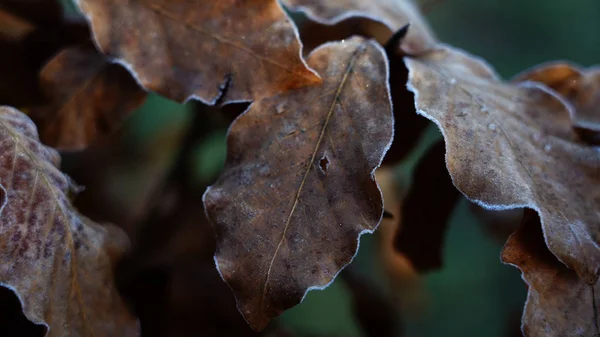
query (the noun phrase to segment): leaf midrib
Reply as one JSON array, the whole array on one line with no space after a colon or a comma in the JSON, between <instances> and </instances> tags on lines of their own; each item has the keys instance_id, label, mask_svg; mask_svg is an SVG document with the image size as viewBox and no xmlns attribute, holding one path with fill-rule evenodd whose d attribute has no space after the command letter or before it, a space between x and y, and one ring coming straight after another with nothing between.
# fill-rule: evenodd
<instances>
[{"instance_id":1,"label":"leaf midrib","mask_svg":"<svg viewBox=\"0 0 600 337\"><path fill-rule=\"evenodd\" d=\"M264 303L267 295L268 285L270 279L272 268L277 257L280 249L286 237L286 234L290 224L292 216L299 202L301 193L306 182L308 176L315 161L318 150L321 144L334 111L335 106L338 102L339 98L344 87L358 57L367 47L364 45L360 45L353 53L349 63L337 89L335 93L331 104L328 111L310 160L307 165L305 173L298 189L291 209L285 223L283 232L281 237L271 259L267 273L266 279L263 286L263 290L260 302L260 306L261 310L264 309Z\"/></svg>"}]
</instances>

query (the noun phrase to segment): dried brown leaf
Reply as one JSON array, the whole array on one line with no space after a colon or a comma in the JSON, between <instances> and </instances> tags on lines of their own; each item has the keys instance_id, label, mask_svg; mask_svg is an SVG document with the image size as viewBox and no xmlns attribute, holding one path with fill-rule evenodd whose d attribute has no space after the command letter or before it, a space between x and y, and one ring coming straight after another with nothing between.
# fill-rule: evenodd
<instances>
[{"instance_id":1,"label":"dried brown leaf","mask_svg":"<svg viewBox=\"0 0 600 337\"><path fill-rule=\"evenodd\" d=\"M194 97L206 102L248 100L269 96L276 93L321 82L318 76L307 67L300 55L301 46L295 28L276 0L221 0L186 1L176 0L77 0L78 4L91 22L96 42L104 52L126 65L144 87L157 92L169 98L181 101Z\"/></svg>"},{"instance_id":2,"label":"dried brown leaf","mask_svg":"<svg viewBox=\"0 0 600 337\"><path fill-rule=\"evenodd\" d=\"M0 7L0 39L12 41L17 41L23 38L35 30L35 26L30 22L15 15L5 10Z\"/></svg>"},{"instance_id":3,"label":"dried brown leaf","mask_svg":"<svg viewBox=\"0 0 600 337\"><path fill-rule=\"evenodd\" d=\"M414 94L407 89L406 85L408 78L408 72L403 59L405 54L398 50L398 46L406 38L406 34L410 31L410 26L406 26L398 31L386 42L385 49L389 60L390 76L390 88L393 105L394 117L398 122L394 124L394 139L392 144L384 159L383 165L394 165L400 163L408 154L412 152L426 129L431 123L426 119L416 113L414 102Z\"/></svg>"},{"instance_id":4,"label":"dried brown leaf","mask_svg":"<svg viewBox=\"0 0 600 337\"><path fill-rule=\"evenodd\" d=\"M0 11L6 11L24 20L37 27L42 26L49 27L59 25L63 20L63 9L60 0L0 0Z\"/></svg>"},{"instance_id":5,"label":"dried brown leaf","mask_svg":"<svg viewBox=\"0 0 600 337\"><path fill-rule=\"evenodd\" d=\"M145 101L146 94L126 70L120 65L108 62L103 55L92 48L80 46L64 49L45 65L40 74L42 88L48 101L46 105L33 109L30 115L40 130L40 138L46 144L62 150L79 150L84 148L99 136L110 133L119 126L126 116Z\"/></svg>"},{"instance_id":6,"label":"dried brown leaf","mask_svg":"<svg viewBox=\"0 0 600 337\"><path fill-rule=\"evenodd\" d=\"M402 220L402 229L396 233L395 246L398 251L409 260L417 271L424 272L441 268L443 264L443 256L444 240L449 219L460 197L460 193L453 185L445 165L444 159L445 149L444 142L440 141L434 144L424 155L415 169L413 183L401 206Z\"/></svg>"},{"instance_id":7,"label":"dried brown leaf","mask_svg":"<svg viewBox=\"0 0 600 337\"><path fill-rule=\"evenodd\" d=\"M0 159L0 212L1 244L0 265L0 285L10 288L20 297L26 317L32 322L49 326L48 336L137 336L137 322L127 311L113 284L112 262L124 253L129 244L127 238L117 227L101 226L82 216L71 205L66 195L71 188L70 180L57 169L60 160L57 152L40 144L33 121L17 110L9 107L0 107L0 141L2 148Z\"/></svg>"},{"instance_id":8,"label":"dried brown leaf","mask_svg":"<svg viewBox=\"0 0 600 337\"><path fill-rule=\"evenodd\" d=\"M560 262L547 248L541 230L539 219L535 214L528 215L526 211L526 218L517 231L509 238L502 252L502 260L519 268L523 274L523 278L528 285L528 295L523 315L521 329L526 337L585 336L600 336L598 325L600 319L597 307L600 302L600 289L599 282L591 286L578 277L576 273Z\"/></svg>"},{"instance_id":9,"label":"dried brown leaf","mask_svg":"<svg viewBox=\"0 0 600 337\"><path fill-rule=\"evenodd\" d=\"M39 72L43 66L47 62L61 49L65 46L85 41L89 34L87 26L75 20L64 20L62 16L62 9L57 1L49 0L0 0L0 74L0 105L9 105L24 108L40 104L44 101L41 88L39 86Z\"/></svg>"},{"instance_id":10,"label":"dried brown leaf","mask_svg":"<svg viewBox=\"0 0 600 337\"><path fill-rule=\"evenodd\" d=\"M300 302L308 290L324 288L331 283L339 271L351 261L357 250L359 234L374 231L383 214L381 194L374 179L374 169L378 167L391 141L393 125L387 80L388 68L383 50L376 43L359 38L353 38L343 42L328 44L314 51L307 62L324 77L322 86L309 87L257 101L232 124L228 140L228 156L223 173L217 183L208 189L204 197L207 214L216 227L217 239L216 261L222 275L235 294L240 311L255 329L264 328L271 318Z\"/></svg>"},{"instance_id":11,"label":"dried brown leaf","mask_svg":"<svg viewBox=\"0 0 600 337\"><path fill-rule=\"evenodd\" d=\"M579 276L590 284L596 283L600 267L600 229L598 225L600 204L600 157L600 150L581 142L571 127L569 109L555 94L545 87L533 84L503 84L492 69L481 60L449 47L441 48L419 58L405 58L409 72L409 88L415 93L417 110L438 124L445 138L447 166L455 186L470 199L488 208L501 209L525 207L533 208L540 214L545 239L550 250L565 264L576 271Z\"/></svg>"},{"instance_id":12,"label":"dried brown leaf","mask_svg":"<svg viewBox=\"0 0 600 337\"><path fill-rule=\"evenodd\" d=\"M356 269L351 266L340 272L340 277L346 285L349 291L353 314L355 320L360 326L364 337L401 337L403 336L400 322L401 318L398 314L396 303L383 292L376 284L360 274Z\"/></svg>"},{"instance_id":13,"label":"dried brown leaf","mask_svg":"<svg viewBox=\"0 0 600 337\"><path fill-rule=\"evenodd\" d=\"M574 106L573 125L582 135L586 140L591 138L591 143L600 144L600 67L595 67L587 69L582 69L579 67L568 63L559 62L555 63L544 64L527 71L517 76L514 81L536 81L544 84L556 91L564 97Z\"/></svg>"},{"instance_id":14,"label":"dried brown leaf","mask_svg":"<svg viewBox=\"0 0 600 337\"><path fill-rule=\"evenodd\" d=\"M282 0L282 2L292 10L305 12L310 19L321 24L334 25L346 20L353 19L357 17L363 18L365 23L349 26L345 29L357 29L363 34L368 34L382 43L386 42L392 34L404 26L410 24L410 30L400 46L403 51L409 54L418 55L432 48L437 42L432 32L414 4L411 0L373 0L369 1L359 0L337 0L333 1L311 0ZM382 31L378 23L382 23L387 27L387 31Z\"/></svg>"},{"instance_id":15,"label":"dried brown leaf","mask_svg":"<svg viewBox=\"0 0 600 337\"><path fill-rule=\"evenodd\" d=\"M402 231L402 205L405 195L403 195L406 187L402 186L398 180L397 174L390 167L382 166L376 172L376 180L382 192L384 201L384 209L391 216L382 219L377 232L377 236L379 240L379 257L383 263L384 270L388 279L388 284L395 302L399 303L401 310L404 314L411 315L422 311L425 296L420 277L409 259L404 255L398 252L394 245L395 238L398 232Z\"/></svg>"}]
</instances>

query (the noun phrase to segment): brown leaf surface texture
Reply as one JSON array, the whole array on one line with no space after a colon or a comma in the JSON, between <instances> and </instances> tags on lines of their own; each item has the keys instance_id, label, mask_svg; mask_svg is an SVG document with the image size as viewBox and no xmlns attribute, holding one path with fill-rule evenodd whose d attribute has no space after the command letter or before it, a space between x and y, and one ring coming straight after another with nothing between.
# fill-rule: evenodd
<instances>
[{"instance_id":1,"label":"brown leaf surface texture","mask_svg":"<svg viewBox=\"0 0 600 337\"><path fill-rule=\"evenodd\" d=\"M395 31L410 23L410 29L400 46L403 51L412 55L418 55L430 49L438 43L433 33L413 2L409 0L373 0L369 1L359 0L337 0L333 1L311 0L282 0L283 3L291 9L297 11L304 11L310 19L323 24L333 25L345 20L357 17L362 17L367 21L364 25L373 26L369 28L364 28L365 31L374 31L374 36L380 43L384 43ZM379 27L370 22L382 22L389 30L383 35Z\"/></svg>"},{"instance_id":2,"label":"brown leaf surface texture","mask_svg":"<svg viewBox=\"0 0 600 337\"><path fill-rule=\"evenodd\" d=\"M319 77L307 67L300 55L301 46L295 28L276 0L250 0L241 2L237 0L205 0L201 1L181 0L76 0L91 23L95 39L102 51L126 65L144 87L174 100L183 101L192 97L211 103L255 99L298 87L320 83Z\"/></svg>"},{"instance_id":3,"label":"brown leaf surface texture","mask_svg":"<svg viewBox=\"0 0 600 337\"><path fill-rule=\"evenodd\" d=\"M562 264L546 247L540 225L539 218L534 214L526 214L526 218L519 229L509 238L502 252L502 260L519 268L523 274L523 278L529 287L528 294L522 321L522 331L526 337L584 336L596 336L600 335L598 324L599 319L597 306L600 302L600 289L599 284L589 285L579 278L576 273Z\"/></svg>"},{"instance_id":4,"label":"brown leaf surface texture","mask_svg":"<svg viewBox=\"0 0 600 337\"><path fill-rule=\"evenodd\" d=\"M550 89L532 84L503 84L492 69L481 60L449 47L443 47L417 59L405 58L409 73L408 88L415 93L417 111L437 123L446 141L446 163L455 186L470 199L489 208L502 209L524 207L534 208L540 214L545 239L550 250L564 263L591 285L596 282L600 267L599 230L600 189L596 188L600 183L600 150L581 142L571 127L569 110Z\"/></svg>"},{"instance_id":5,"label":"brown leaf surface texture","mask_svg":"<svg viewBox=\"0 0 600 337\"><path fill-rule=\"evenodd\" d=\"M0 107L0 143L2 147L0 158L0 230L0 285L10 288L20 297L26 317L33 322L46 324L49 328L48 336L137 336L137 322L127 311L113 284L112 262L128 249L128 239L117 227L101 226L82 216L72 207L66 195L70 189L70 180L57 169L60 160L57 152L40 144L34 124L29 118L17 110L9 107Z\"/></svg>"},{"instance_id":6,"label":"brown leaf surface texture","mask_svg":"<svg viewBox=\"0 0 600 337\"><path fill-rule=\"evenodd\" d=\"M327 44L314 51L308 59L309 65L323 76L325 82L320 86L308 87L255 102L231 127L228 140L228 157L221 178L205 192L204 200L207 215L216 228L217 238L216 262L223 278L233 290L238 302L238 307L253 328L261 329L275 316L300 302L308 290L324 288L331 283L339 271L351 261L357 250L359 234L374 231L383 214L382 196L374 179L374 171L379 165L392 139L393 123L387 78L389 69L382 48L374 42L357 37L342 42Z\"/></svg>"},{"instance_id":7,"label":"brown leaf surface texture","mask_svg":"<svg viewBox=\"0 0 600 337\"><path fill-rule=\"evenodd\" d=\"M596 134L600 133L600 67L598 66L587 69L583 69L570 63L556 62L538 66L517 76L514 81L536 81L544 84L556 91L568 100L574 106L573 124L576 128L587 130ZM595 138L600 139L597 134Z\"/></svg>"},{"instance_id":8,"label":"brown leaf surface texture","mask_svg":"<svg viewBox=\"0 0 600 337\"><path fill-rule=\"evenodd\" d=\"M41 86L49 103L41 107L32 109L30 115L39 127L41 140L46 144L61 150L79 150L84 148L100 135L108 134L118 127L127 116L144 102L146 94L126 70L120 65L108 62L105 57L94 49L81 46L65 49L53 58L40 72Z\"/></svg>"}]
</instances>

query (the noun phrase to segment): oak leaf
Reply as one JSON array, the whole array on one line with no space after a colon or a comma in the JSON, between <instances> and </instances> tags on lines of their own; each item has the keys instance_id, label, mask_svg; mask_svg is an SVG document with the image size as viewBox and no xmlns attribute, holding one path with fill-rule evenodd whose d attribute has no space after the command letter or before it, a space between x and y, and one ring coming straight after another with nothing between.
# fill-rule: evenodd
<instances>
[{"instance_id":1,"label":"oak leaf","mask_svg":"<svg viewBox=\"0 0 600 337\"><path fill-rule=\"evenodd\" d=\"M381 219L383 212L381 194L374 179L374 171L379 165L392 139L393 120L387 83L388 69L383 49L374 42L354 37L343 42L328 44L317 49L308 57L308 64L324 77L323 85L304 88L257 101L232 124L228 138L228 155L224 169L218 181L205 192L204 201L207 215L216 228L217 238L216 262L223 278L233 290L241 312L254 329L263 329L271 318L300 302L308 290L324 288L331 283L339 271L351 261L358 248L358 238L362 233L374 231Z\"/></svg>"},{"instance_id":2,"label":"oak leaf","mask_svg":"<svg viewBox=\"0 0 600 337\"><path fill-rule=\"evenodd\" d=\"M71 180L57 169L59 157L57 152L40 144L33 121L17 110L9 107L0 107L0 142L2 146L0 158L0 229L0 284L14 291L22 303L24 315L34 323L48 326L48 336L137 336L137 322L128 312L113 284L112 264L129 246L127 237L117 227L101 226L77 213L68 200L67 195L71 188Z\"/></svg>"},{"instance_id":3,"label":"oak leaf","mask_svg":"<svg viewBox=\"0 0 600 337\"><path fill-rule=\"evenodd\" d=\"M421 57L405 59L409 72L408 88L415 93L417 111L435 122L441 128L446 144L446 163L455 186L471 200L489 208L502 209L527 207L535 209L540 215L545 239L550 250L564 263L589 284L595 284L600 270L600 229L598 225L600 204L600 189L594 188L600 184L600 153L597 148L585 144L571 128L569 107L551 90L534 83L506 84L499 80L494 71L481 60L446 46Z\"/></svg>"},{"instance_id":4,"label":"oak leaf","mask_svg":"<svg viewBox=\"0 0 600 337\"><path fill-rule=\"evenodd\" d=\"M594 67L587 69L583 69L573 64L561 62L556 62L541 65L525 72L517 76L513 81L533 81L543 83L560 94L572 104L574 109L573 120L573 125L583 138L596 145L600 145L600 67Z\"/></svg>"},{"instance_id":5,"label":"oak leaf","mask_svg":"<svg viewBox=\"0 0 600 337\"><path fill-rule=\"evenodd\" d=\"M108 62L103 55L99 53L93 48L80 46L64 49L45 65L40 74L41 87L49 103L31 110L30 116L36 123L39 129L41 140L46 144L61 150L76 150L83 149L98 136L109 133L119 126L128 114L144 102L146 94L126 70L120 65Z\"/></svg>"},{"instance_id":6,"label":"oak leaf","mask_svg":"<svg viewBox=\"0 0 600 337\"><path fill-rule=\"evenodd\" d=\"M276 0L250 0L241 2L237 0L205 0L201 1L161 0L76 0L79 6L91 23L95 39L101 50L126 66L144 87L174 100L183 101L193 97L209 103L256 99L294 88L319 83L320 79L312 70L308 69L301 56L301 45L295 28Z\"/></svg>"},{"instance_id":7,"label":"oak leaf","mask_svg":"<svg viewBox=\"0 0 600 337\"><path fill-rule=\"evenodd\" d=\"M363 35L371 32L370 36L376 39L383 44L398 30L408 24L412 25L407 35L399 46L404 52L414 55L420 54L430 49L437 44L436 38L414 3L410 0L373 0L369 1L357 0L337 0L333 1L311 0L281 0L285 5L295 11L302 11L306 13L309 19L321 24L335 25L344 21L360 18L364 21L360 30ZM349 29L356 29L357 22L344 28ZM385 25L388 31L381 31L380 23Z\"/></svg>"},{"instance_id":8,"label":"oak leaf","mask_svg":"<svg viewBox=\"0 0 600 337\"><path fill-rule=\"evenodd\" d=\"M528 294L523 316L521 329L524 335L528 337L581 336L596 336L600 335L597 306L600 301L600 287L598 282L591 285L580 279L576 273L557 260L555 256L549 251L545 244L538 217L528 210L525 214L525 218L518 230L512 234L503 248L502 257L503 262L514 265L522 271L523 278L528 285Z\"/></svg>"}]
</instances>

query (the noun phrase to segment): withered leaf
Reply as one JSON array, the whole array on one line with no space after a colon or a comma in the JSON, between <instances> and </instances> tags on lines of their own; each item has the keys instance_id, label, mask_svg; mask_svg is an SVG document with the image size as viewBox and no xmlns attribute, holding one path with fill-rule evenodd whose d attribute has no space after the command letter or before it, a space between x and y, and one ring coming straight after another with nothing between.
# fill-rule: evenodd
<instances>
[{"instance_id":1,"label":"withered leaf","mask_svg":"<svg viewBox=\"0 0 600 337\"><path fill-rule=\"evenodd\" d=\"M417 55L432 48L437 42L433 33L415 5L411 0L373 0L369 1L359 0L339 0L333 1L311 0L282 0L283 3L291 9L297 11L304 11L310 19L318 23L332 25L358 17L364 19L363 25L367 26L360 29L363 33L372 32L372 37L376 38L380 43L385 43L393 33L410 23L410 28L406 37L402 42L400 46L403 51L412 55ZM382 23L387 27L387 31L383 32L377 23ZM349 25L346 29L353 29Z\"/></svg>"},{"instance_id":2,"label":"withered leaf","mask_svg":"<svg viewBox=\"0 0 600 337\"><path fill-rule=\"evenodd\" d=\"M514 81L536 81L544 84L556 91L568 100L574 106L573 125L580 132L583 138L587 140L591 138L591 142L596 145L600 144L600 67L594 67L587 69L583 69L569 63L557 62L542 65L518 75Z\"/></svg>"},{"instance_id":3,"label":"withered leaf","mask_svg":"<svg viewBox=\"0 0 600 337\"><path fill-rule=\"evenodd\" d=\"M526 337L585 336L599 336L600 332L598 326L600 318L598 312L597 307L600 302L600 284L589 285L579 278L577 274L563 264L547 249L541 229L539 219L534 212L526 212L525 218L519 229L509 238L502 252L502 260L519 268L523 274L523 278L528 285L528 295L522 320L522 331Z\"/></svg>"},{"instance_id":4,"label":"withered leaf","mask_svg":"<svg viewBox=\"0 0 600 337\"><path fill-rule=\"evenodd\" d=\"M35 26L50 27L59 25L63 20L63 10L60 0L0 0L0 11L4 10L22 19L27 21Z\"/></svg>"},{"instance_id":5,"label":"withered leaf","mask_svg":"<svg viewBox=\"0 0 600 337\"><path fill-rule=\"evenodd\" d=\"M387 81L388 68L383 50L375 43L358 37L341 42L324 45L310 55L307 63L324 77L323 85L304 88L257 101L233 123L229 132L227 160L220 179L203 195L207 215L216 228L217 238L216 262L223 278L233 290L240 310L252 327L259 330L265 327L271 318L300 302L308 290L325 287L332 282L338 272L351 261L357 250L359 234L374 231L383 214L381 194L374 179L374 169L378 167L391 141L393 125Z\"/></svg>"},{"instance_id":6,"label":"withered leaf","mask_svg":"<svg viewBox=\"0 0 600 337\"><path fill-rule=\"evenodd\" d=\"M17 41L23 38L35 30L35 27L29 22L7 11L3 10L0 3L0 39L5 40L13 41Z\"/></svg>"},{"instance_id":7,"label":"withered leaf","mask_svg":"<svg viewBox=\"0 0 600 337\"><path fill-rule=\"evenodd\" d=\"M401 230L396 233L395 246L397 250L409 259L416 270L422 272L438 269L442 267L444 240L450 216L461 194L453 185L445 165L445 143L441 141L434 144L424 155L415 169L413 183L401 206L402 222Z\"/></svg>"},{"instance_id":8,"label":"withered leaf","mask_svg":"<svg viewBox=\"0 0 600 337\"><path fill-rule=\"evenodd\" d=\"M396 250L394 243L397 233L402 230L402 216L401 211L406 187L401 184L394 169L389 166L382 166L376 170L376 180L382 192L384 201L384 210L390 214L389 218L384 217L381 222L378 229L377 234L379 241L379 255L377 256L382 262L387 278L389 289L391 289L394 302L400 305L401 312L411 314L419 312L423 309L424 297L420 276L415 269L411 262L407 257Z\"/></svg>"},{"instance_id":9,"label":"withered leaf","mask_svg":"<svg viewBox=\"0 0 600 337\"><path fill-rule=\"evenodd\" d=\"M406 84L408 79L408 71L405 66L403 58L405 54L397 48L406 37L406 35L410 30L410 26L405 26L394 34L386 43L384 47L389 60L390 76L390 89L393 105L394 119L399 122L394 124L394 140L383 161L383 165L393 165L397 164L405 158L415 147L420 139L422 134L431 123L426 119L416 113L413 93L406 88Z\"/></svg>"},{"instance_id":10,"label":"withered leaf","mask_svg":"<svg viewBox=\"0 0 600 337\"><path fill-rule=\"evenodd\" d=\"M24 108L43 103L43 97L38 79L41 68L63 47L85 41L89 39L88 26L76 20L67 20L63 18L60 2L52 0L0 0L0 62L0 105L9 105Z\"/></svg>"},{"instance_id":11,"label":"withered leaf","mask_svg":"<svg viewBox=\"0 0 600 337\"><path fill-rule=\"evenodd\" d=\"M83 149L98 136L112 132L128 114L143 103L147 94L139 87L128 71L118 64L111 63L101 54L91 47L80 46L64 49L45 65L40 74L41 87L49 103L31 110L30 115L35 122L39 129L41 140L46 144L62 150L76 150Z\"/></svg>"},{"instance_id":12,"label":"withered leaf","mask_svg":"<svg viewBox=\"0 0 600 337\"><path fill-rule=\"evenodd\" d=\"M374 337L399 336L400 318L396 309L395 303L380 290L373 282L362 276L350 266L340 273L340 277L347 286L351 296L354 318L360 325L365 337Z\"/></svg>"},{"instance_id":13,"label":"withered leaf","mask_svg":"<svg viewBox=\"0 0 600 337\"><path fill-rule=\"evenodd\" d=\"M576 271L579 276L590 284L595 284L600 270L600 229L599 225L600 191L600 151L579 141L578 137L571 127L569 108L549 89L533 83L517 84L503 84L492 69L481 60L449 47L441 48L419 58L405 58L409 73L408 87L415 93L417 110L438 124L445 138L447 166L455 186L470 199L488 208L502 209L525 207L533 208L540 214L545 239L550 250L565 264Z\"/></svg>"},{"instance_id":14,"label":"withered leaf","mask_svg":"<svg viewBox=\"0 0 600 337\"><path fill-rule=\"evenodd\" d=\"M0 229L0 284L13 290L21 300L26 317L34 323L46 325L49 329L48 336L137 336L137 322L127 311L113 284L112 262L128 248L128 239L118 228L109 226L101 226L82 216L72 207L66 195L70 189L70 180L57 169L59 158L57 152L40 144L33 121L17 110L9 107L0 107L0 143L2 147L0 158Z\"/></svg>"},{"instance_id":15,"label":"withered leaf","mask_svg":"<svg viewBox=\"0 0 600 337\"><path fill-rule=\"evenodd\" d=\"M300 55L301 46L295 28L276 0L250 0L241 2L237 0L205 0L201 1L161 0L78 0L77 2L92 24L95 39L101 50L126 65L144 87L174 100L183 101L192 97L211 103L255 99L298 87L320 83L319 77L307 67Z\"/></svg>"}]
</instances>

